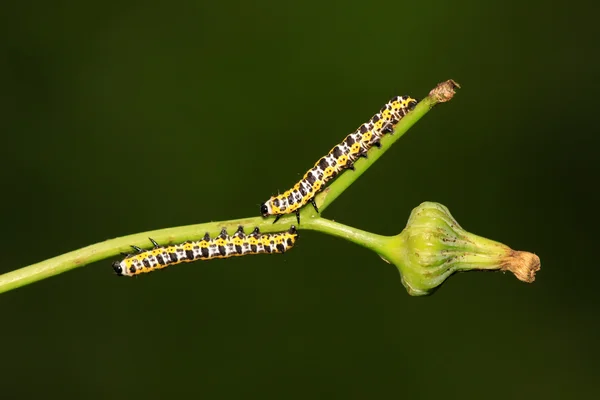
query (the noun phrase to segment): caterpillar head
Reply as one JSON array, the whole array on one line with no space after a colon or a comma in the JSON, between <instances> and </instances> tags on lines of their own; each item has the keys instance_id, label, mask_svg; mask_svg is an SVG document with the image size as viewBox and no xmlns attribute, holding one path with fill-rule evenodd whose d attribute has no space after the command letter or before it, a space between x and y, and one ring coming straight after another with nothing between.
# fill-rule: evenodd
<instances>
[{"instance_id":1,"label":"caterpillar head","mask_svg":"<svg viewBox=\"0 0 600 400\"><path fill-rule=\"evenodd\" d=\"M115 261L112 263L112 267L115 272L118 276L123 276L123 268L120 261Z\"/></svg>"},{"instance_id":2,"label":"caterpillar head","mask_svg":"<svg viewBox=\"0 0 600 400\"><path fill-rule=\"evenodd\" d=\"M261 204L260 209L261 214L263 217L267 217L271 215L272 215L272 211L271 200Z\"/></svg>"}]
</instances>

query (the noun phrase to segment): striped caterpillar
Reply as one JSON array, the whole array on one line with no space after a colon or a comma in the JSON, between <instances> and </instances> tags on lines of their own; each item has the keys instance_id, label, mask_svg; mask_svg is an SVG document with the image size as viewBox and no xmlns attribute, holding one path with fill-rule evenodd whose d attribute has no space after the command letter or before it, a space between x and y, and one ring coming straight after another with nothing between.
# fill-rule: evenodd
<instances>
[{"instance_id":1,"label":"striped caterpillar","mask_svg":"<svg viewBox=\"0 0 600 400\"><path fill-rule=\"evenodd\" d=\"M271 215L276 215L274 223L278 221L284 214L295 213L299 225L300 221L299 210L310 201L318 214L318 209L314 198L317 193L324 189L325 185L346 169L354 170L354 163L358 158L367 156L368 150L374 146L381 147L380 140L384 134L393 133L396 124L410 111L416 106L417 101L409 96L395 96L385 106L366 123L362 125L354 132L348 135L341 143L337 145L325 156L319 159L314 166L304 175L302 179L290 189L281 194L272 197L260 206L260 211L263 217L267 217Z\"/></svg>"},{"instance_id":2,"label":"striped caterpillar","mask_svg":"<svg viewBox=\"0 0 600 400\"><path fill-rule=\"evenodd\" d=\"M298 236L295 226L292 225L288 231L269 234L261 234L257 226L251 234L246 235L242 226L238 226L237 231L230 237L225 228L213 240L207 232L201 241L187 241L180 244L165 246L161 246L150 238L154 247L148 250L144 250L136 246L132 246L136 253L123 255L127 256L121 261L116 261L111 265L118 276L133 276L146 273L180 263L201 260L208 260L216 258L225 258L250 254L273 253L283 253L294 246Z\"/></svg>"}]
</instances>

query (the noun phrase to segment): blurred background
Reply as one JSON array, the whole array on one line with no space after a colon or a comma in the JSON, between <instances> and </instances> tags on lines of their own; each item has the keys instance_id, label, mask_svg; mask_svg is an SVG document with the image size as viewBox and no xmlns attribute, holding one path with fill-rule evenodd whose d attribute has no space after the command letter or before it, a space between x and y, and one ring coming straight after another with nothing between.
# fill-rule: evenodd
<instances>
[{"instance_id":1,"label":"blurred background","mask_svg":"<svg viewBox=\"0 0 600 400\"><path fill-rule=\"evenodd\" d=\"M258 205L272 194L290 187L311 164L398 93L422 98L439 82L451 78L463 85L454 100L433 110L323 214L328 218L382 235L401 232L412 209L425 200L444 203L466 230L539 255L543 264L534 284L524 284L508 273L470 273L453 276L432 297L412 298L402 287L397 270L366 249L320 233L304 231L296 249L280 257L248 257L179 266L137 279L115 278L109 259L0 295L0 396L4 399L31 398L148 399L188 397L286 399L321 398L589 398L598 393L599 276L596 253L598 188L598 25L596 15L586 2L446 1L413 2L367 1L242 2L40 1L5 2L0 8L0 99L2 211L0 215L4 273L106 239L147 230L258 215Z\"/></svg>"}]
</instances>

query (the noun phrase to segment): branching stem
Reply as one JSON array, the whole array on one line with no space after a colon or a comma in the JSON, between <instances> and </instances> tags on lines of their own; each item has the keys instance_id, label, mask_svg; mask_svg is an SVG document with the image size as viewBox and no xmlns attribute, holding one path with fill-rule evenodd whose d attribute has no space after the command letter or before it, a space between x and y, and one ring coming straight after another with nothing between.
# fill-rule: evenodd
<instances>
[{"instance_id":1,"label":"branching stem","mask_svg":"<svg viewBox=\"0 0 600 400\"><path fill-rule=\"evenodd\" d=\"M0 293L8 291L100 260L117 256L122 252L130 252L132 244L143 248L150 247L149 237L164 245L183 242L189 240L199 240L207 232L212 236L217 235L224 227L232 234L239 225L245 226L248 233L255 226L265 233L285 230L291 225L296 225L296 216L291 214L281 218L275 225L272 218L253 217L156 230L124 236L95 244L10 272L0 275ZM359 160L355 163L355 171L346 171L327 188L316 197L316 202L321 212L340 196L348 187L370 167L401 137L436 104L450 99L458 85L452 81L447 81L440 84L407 115L400 121L392 135L386 135L381 142L381 148L370 151L367 158ZM377 251L377 239L383 237L340 224L323 218L309 205L300 212L301 224L298 229L310 229L340 237L373 250Z\"/></svg>"}]
</instances>

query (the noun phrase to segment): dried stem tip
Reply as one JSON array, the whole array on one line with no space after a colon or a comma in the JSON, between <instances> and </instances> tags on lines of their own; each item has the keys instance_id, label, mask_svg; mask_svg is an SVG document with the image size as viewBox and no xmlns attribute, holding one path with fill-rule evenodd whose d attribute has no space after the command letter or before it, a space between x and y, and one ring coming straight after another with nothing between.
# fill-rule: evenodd
<instances>
[{"instance_id":1,"label":"dried stem tip","mask_svg":"<svg viewBox=\"0 0 600 400\"><path fill-rule=\"evenodd\" d=\"M453 80L448 80L438 84L435 88L430 91L429 96L435 99L435 103L441 103L446 102L451 100L456 92L455 89L460 88L459 84Z\"/></svg>"},{"instance_id":2,"label":"dried stem tip","mask_svg":"<svg viewBox=\"0 0 600 400\"><path fill-rule=\"evenodd\" d=\"M523 251L517 251L511 250L510 254L503 259L501 265L501 270L510 271L520 280L524 282L531 283L535 280L535 273L540 270L540 258L535 254Z\"/></svg>"}]
</instances>

